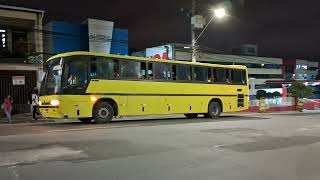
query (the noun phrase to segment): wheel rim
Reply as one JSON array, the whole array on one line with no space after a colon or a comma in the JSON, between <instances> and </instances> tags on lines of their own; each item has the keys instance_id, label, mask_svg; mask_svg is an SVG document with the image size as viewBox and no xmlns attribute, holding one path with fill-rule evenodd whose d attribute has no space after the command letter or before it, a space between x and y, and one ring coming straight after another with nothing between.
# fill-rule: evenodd
<instances>
[{"instance_id":1,"label":"wheel rim","mask_svg":"<svg viewBox=\"0 0 320 180\"><path fill-rule=\"evenodd\" d=\"M219 108L215 106L213 106L212 109L212 114L216 116L217 116L219 112Z\"/></svg>"},{"instance_id":2,"label":"wheel rim","mask_svg":"<svg viewBox=\"0 0 320 180\"><path fill-rule=\"evenodd\" d=\"M108 117L109 115L109 110L106 108L101 108L100 110L99 108L98 114L99 118L103 118L104 119Z\"/></svg>"}]
</instances>

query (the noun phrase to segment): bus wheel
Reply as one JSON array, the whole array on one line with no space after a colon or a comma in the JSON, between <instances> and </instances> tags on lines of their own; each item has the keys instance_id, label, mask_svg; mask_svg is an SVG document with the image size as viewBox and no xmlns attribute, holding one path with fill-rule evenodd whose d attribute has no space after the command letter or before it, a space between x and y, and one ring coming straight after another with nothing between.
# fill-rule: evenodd
<instances>
[{"instance_id":1,"label":"bus wheel","mask_svg":"<svg viewBox=\"0 0 320 180\"><path fill-rule=\"evenodd\" d=\"M198 116L198 114L194 113L190 114L184 114L187 118L191 119L199 117Z\"/></svg>"},{"instance_id":2,"label":"bus wheel","mask_svg":"<svg viewBox=\"0 0 320 180\"><path fill-rule=\"evenodd\" d=\"M107 102L102 102L98 104L97 104L94 109L93 115L95 123L100 124L106 123L110 123L114 115L114 110L112 106Z\"/></svg>"},{"instance_id":3,"label":"bus wheel","mask_svg":"<svg viewBox=\"0 0 320 180\"><path fill-rule=\"evenodd\" d=\"M221 113L222 109L222 108L220 104L220 103L214 101L210 103L208 109L208 113L206 114L205 115L206 118L210 118L215 119L219 117Z\"/></svg>"},{"instance_id":4,"label":"bus wheel","mask_svg":"<svg viewBox=\"0 0 320 180\"><path fill-rule=\"evenodd\" d=\"M85 124L90 124L92 122L92 118L79 118L80 121Z\"/></svg>"}]
</instances>

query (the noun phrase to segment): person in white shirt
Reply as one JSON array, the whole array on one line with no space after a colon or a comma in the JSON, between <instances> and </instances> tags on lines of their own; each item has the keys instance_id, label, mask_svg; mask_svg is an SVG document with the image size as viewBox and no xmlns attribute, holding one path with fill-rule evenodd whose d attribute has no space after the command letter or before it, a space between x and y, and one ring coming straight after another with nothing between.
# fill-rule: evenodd
<instances>
[{"instance_id":1,"label":"person in white shirt","mask_svg":"<svg viewBox=\"0 0 320 180\"><path fill-rule=\"evenodd\" d=\"M32 108L33 106L32 110L33 120L37 120L38 105L39 103L38 90L36 89L35 88L32 94Z\"/></svg>"}]
</instances>

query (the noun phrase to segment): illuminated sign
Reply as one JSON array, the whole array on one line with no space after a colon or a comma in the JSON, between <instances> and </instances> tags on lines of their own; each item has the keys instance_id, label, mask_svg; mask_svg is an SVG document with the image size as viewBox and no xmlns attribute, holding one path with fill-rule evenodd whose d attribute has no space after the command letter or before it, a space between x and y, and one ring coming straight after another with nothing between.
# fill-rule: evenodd
<instances>
[{"instance_id":1,"label":"illuminated sign","mask_svg":"<svg viewBox=\"0 0 320 180\"><path fill-rule=\"evenodd\" d=\"M173 49L171 45L166 45L162 46L150 48L147 48L146 51L146 57L150 58L161 59L172 60L173 58Z\"/></svg>"},{"instance_id":2,"label":"illuminated sign","mask_svg":"<svg viewBox=\"0 0 320 180\"><path fill-rule=\"evenodd\" d=\"M88 19L87 24L88 22L88 26L89 46L89 51L92 52L102 53L109 54L111 49L111 44L113 32L114 23L109 21L98 20L94 19Z\"/></svg>"}]
</instances>

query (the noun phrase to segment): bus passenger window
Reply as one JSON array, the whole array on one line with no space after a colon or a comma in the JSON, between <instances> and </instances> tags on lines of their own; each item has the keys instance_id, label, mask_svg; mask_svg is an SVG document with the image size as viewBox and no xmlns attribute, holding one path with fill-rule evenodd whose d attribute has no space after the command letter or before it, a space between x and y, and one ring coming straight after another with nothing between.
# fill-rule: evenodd
<instances>
[{"instance_id":1,"label":"bus passenger window","mask_svg":"<svg viewBox=\"0 0 320 180\"><path fill-rule=\"evenodd\" d=\"M242 82L241 71L236 69L232 69L231 72L231 82L235 84L243 84Z\"/></svg>"},{"instance_id":2,"label":"bus passenger window","mask_svg":"<svg viewBox=\"0 0 320 180\"><path fill-rule=\"evenodd\" d=\"M216 78L218 83L226 83L226 69L222 68L218 68L217 70L216 68L216 75L217 77Z\"/></svg>"},{"instance_id":3,"label":"bus passenger window","mask_svg":"<svg viewBox=\"0 0 320 180\"><path fill-rule=\"evenodd\" d=\"M247 75L246 70L241 70L242 78L242 84L247 84Z\"/></svg>"},{"instance_id":4,"label":"bus passenger window","mask_svg":"<svg viewBox=\"0 0 320 180\"><path fill-rule=\"evenodd\" d=\"M153 80L153 63L148 63L148 78L151 80Z\"/></svg>"},{"instance_id":5,"label":"bus passenger window","mask_svg":"<svg viewBox=\"0 0 320 180\"><path fill-rule=\"evenodd\" d=\"M90 63L90 71L89 78L91 79L98 78L109 79L110 77L110 63L111 61L109 59L100 57L92 57Z\"/></svg>"},{"instance_id":6,"label":"bus passenger window","mask_svg":"<svg viewBox=\"0 0 320 180\"><path fill-rule=\"evenodd\" d=\"M226 69L226 81L227 83L231 83L231 81L229 80L231 80L230 76L231 78L230 73L230 69Z\"/></svg>"},{"instance_id":7,"label":"bus passenger window","mask_svg":"<svg viewBox=\"0 0 320 180\"><path fill-rule=\"evenodd\" d=\"M212 82L217 82L217 79L216 68L212 68Z\"/></svg>"},{"instance_id":8,"label":"bus passenger window","mask_svg":"<svg viewBox=\"0 0 320 180\"><path fill-rule=\"evenodd\" d=\"M140 62L131 60L122 60L121 63L121 78L128 79L140 79Z\"/></svg>"},{"instance_id":9,"label":"bus passenger window","mask_svg":"<svg viewBox=\"0 0 320 180\"><path fill-rule=\"evenodd\" d=\"M212 71L212 69L210 68L208 68L208 81L209 83L213 82Z\"/></svg>"},{"instance_id":10,"label":"bus passenger window","mask_svg":"<svg viewBox=\"0 0 320 180\"><path fill-rule=\"evenodd\" d=\"M112 61L111 66L113 70L112 73L113 71L113 78L120 78L120 67L119 60L113 60L113 63Z\"/></svg>"},{"instance_id":11,"label":"bus passenger window","mask_svg":"<svg viewBox=\"0 0 320 180\"><path fill-rule=\"evenodd\" d=\"M198 66L194 66L194 73L193 75L194 79L192 80L199 81L203 81L207 82L208 80L208 68L206 68Z\"/></svg>"},{"instance_id":12,"label":"bus passenger window","mask_svg":"<svg viewBox=\"0 0 320 180\"><path fill-rule=\"evenodd\" d=\"M172 72L173 80L177 80L177 70L176 65L173 65L172 68Z\"/></svg>"},{"instance_id":13,"label":"bus passenger window","mask_svg":"<svg viewBox=\"0 0 320 180\"><path fill-rule=\"evenodd\" d=\"M147 72L146 62L140 62L140 71L139 75L140 79L144 79L143 80L147 79L147 75L146 70Z\"/></svg>"},{"instance_id":14,"label":"bus passenger window","mask_svg":"<svg viewBox=\"0 0 320 180\"><path fill-rule=\"evenodd\" d=\"M89 77L90 79L93 78L97 77L97 58L93 57L92 56L90 63L90 72Z\"/></svg>"},{"instance_id":15,"label":"bus passenger window","mask_svg":"<svg viewBox=\"0 0 320 180\"><path fill-rule=\"evenodd\" d=\"M191 66L185 65L177 65L176 67L177 71L176 69L177 73L177 80L188 81L192 80L191 79Z\"/></svg>"},{"instance_id":16,"label":"bus passenger window","mask_svg":"<svg viewBox=\"0 0 320 180\"><path fill-rule=\"evenodd\" d=\"M170 64L166 63L153 63L154 77L155 79L162 80L167 80L171 79L171 71Z\"/></svg>"}]
</instances>

